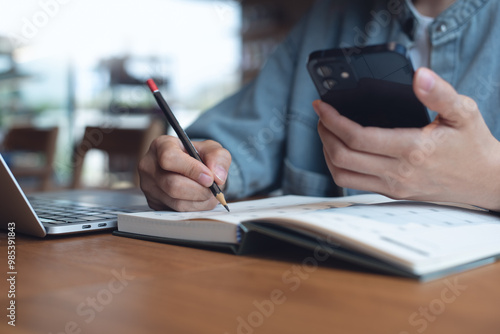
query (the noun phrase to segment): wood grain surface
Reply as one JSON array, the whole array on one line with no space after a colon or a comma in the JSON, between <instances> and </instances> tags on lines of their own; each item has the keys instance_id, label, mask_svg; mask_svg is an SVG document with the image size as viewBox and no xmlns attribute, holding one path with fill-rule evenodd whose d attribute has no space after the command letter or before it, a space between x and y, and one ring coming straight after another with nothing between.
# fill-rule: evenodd
<instances>
[{"instance_id":1,"label":"wood grain surface","mask_svg":"<svg viewBox=\"0 0 500 334\"><path fill-rule=\"evenodd\" d=\"M249 256L237 256L225 253L117 237L107 233L96 234L38 239L20 235L16 236L15 298L6 298L11 287L6 278L1 282L2 317L0 333L221 333L357 333L368 334L381 333L402 334L425 333L500 333L500 262L446 278L425 283L368 271L336 260L318 256L309 251L277 245L275 250ZM0 260L7 279L7 233L1 232L0 237ZM8 325L9 301L15 299L15 327Z\"/></svg>"}]
</instances>

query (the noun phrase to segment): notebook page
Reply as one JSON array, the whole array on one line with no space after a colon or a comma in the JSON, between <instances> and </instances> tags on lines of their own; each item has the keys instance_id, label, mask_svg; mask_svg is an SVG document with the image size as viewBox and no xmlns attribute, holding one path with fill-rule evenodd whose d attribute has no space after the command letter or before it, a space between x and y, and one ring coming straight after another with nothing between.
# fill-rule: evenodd
<instances>
[{"instance_id":1,"label":"notebook page","mask_svg":"<svg viewBox=\"0 0 500 334\"><path fill-rule=\"evenodd\" d=\"M318 211L306 214L299 214L293 217L293 222L280 222L285 226L294 224L304 231L315 231L323 235L331 235L332 244L336 243L356 249L410 269L417 273L422 273L469 262L500 253L500 217L481 211L475 211L454 207L421 203L411 203L403 201L376 205L363 205Z\"/></svg>"},{"instance_id":2,"label":"notebook page","mask_svg":"<svg viewBox=\"0 0 500 334\"><path fill-rule=\"evenodd\" d=\"M126 214L126 216L134 216L140 218L149 218L157 220L175 221L192 220L215 220L235 224L247 220L263 218L271 216L284 215L289 214L293 215L302 212L349 206L355 204L365 204L389 202L394 201L384 196L373 194L366 194L338 198L320 197L296 196L293 195L273 197L257 200L229 203L230 212L228 212L220 205L210 211L188 212L160 211L154 211Z\"/></svg>"},{"instance_id":3,"label":"notebook page","mask_svg":"<svg viewBox=\"0 0 500 334\"><path fill-rule=\"evenodd\" d=\"M335 207L343 207L358 203L375 203L392 201L384 196L368 194L339 198L325 198L298 196L280 196L259 200L230 203L230 214L221 206L217 206L214 210L199 212L154 211L138 213L122 214L118 215L118 230L131 233L150 235L168 238L197 241L239 243L238 224L243 221L263 218L271 216L292 215Z\"/></svg>"}]
</instances>

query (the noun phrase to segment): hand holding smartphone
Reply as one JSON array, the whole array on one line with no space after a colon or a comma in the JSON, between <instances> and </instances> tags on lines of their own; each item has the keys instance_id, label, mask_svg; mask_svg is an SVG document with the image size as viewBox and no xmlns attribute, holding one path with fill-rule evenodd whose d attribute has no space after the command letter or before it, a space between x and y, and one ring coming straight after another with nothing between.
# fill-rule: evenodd
<instances>
[{"instance_id":1,"label":"hand holding smartphone","mask_svg":"<svg viewBox=\"0 0 500 334\"><path fill-rule=\"evenodd\" d=\"M333 106L343 115L364 126L370 126L390 128L422 127L430 123L427 108L418 100L413 91L412 84L414 72L412 65L406 55L406 51L404 47L395 43L348 49L333 49L317 51L310 54L307 65L309 73L323 101Z\"/></svg>"}]
</instances>

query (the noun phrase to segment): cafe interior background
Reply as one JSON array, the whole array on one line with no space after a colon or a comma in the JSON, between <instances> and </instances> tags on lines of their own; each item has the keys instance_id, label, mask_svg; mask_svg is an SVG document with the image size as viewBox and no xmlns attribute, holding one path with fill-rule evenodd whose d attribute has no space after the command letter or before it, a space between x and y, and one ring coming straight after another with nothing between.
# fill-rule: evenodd
<instances>
[{"instance_id":1,"label":"cafe interior background","mask_svg":"<svg viewBox=\"0 0 500 334\"><path fill-rule=\"evenodd\" d=\"M0 119L0 151L25 190L48 190L70 187L101 187L120 188L137 186L132 175L136 172L136 166L126 166L108 152L91 147L123 129L145 132L150 130L148 140L162 132L171 133L145 83L148 78L154 79L182 125L186 126L205 110L236 91L256 76L268 56L310 5L312 1L300 0L239 0L22 0L0 0ZM12 140L14 129L58 130L53 145L53 157L25 146L16 147L23 139ZM32 176L15 171L47 168L47 164L50 169L50 180L42 189L35 172ZM75 164L82 164L81 181L74 183ZM82 142L86 158L80 161L74 156L82 153ZM39 137L23 134L29 144ZM101 130L85 137L90 127ZM159 124L154 133L150 131L152 123Z\"/></svg>"}]
</instances>

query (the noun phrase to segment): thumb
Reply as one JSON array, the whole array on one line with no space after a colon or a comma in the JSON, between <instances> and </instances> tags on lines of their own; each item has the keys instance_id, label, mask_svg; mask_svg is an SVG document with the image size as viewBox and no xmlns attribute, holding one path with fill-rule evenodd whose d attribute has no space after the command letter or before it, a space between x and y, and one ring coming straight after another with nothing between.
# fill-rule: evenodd
<instances>
[{"instance_id":1,"label":"thumb","mask_svg":"<svg viewBox=\"0 0 500 334\"><path fill-rule=\"evenodd\" d=\"M441 120L448 123L453 126L458 127L466 124L469 117L478 114L477 104L469 97L458 94L453 87L434 72L426 68L419 68L415 74L413 85L415 94L422 103L428 108L438 113Z\"/></svg>"}]
</instances>

